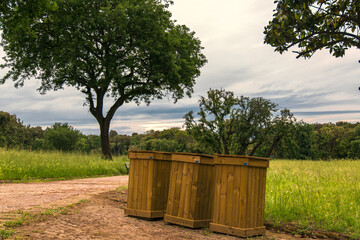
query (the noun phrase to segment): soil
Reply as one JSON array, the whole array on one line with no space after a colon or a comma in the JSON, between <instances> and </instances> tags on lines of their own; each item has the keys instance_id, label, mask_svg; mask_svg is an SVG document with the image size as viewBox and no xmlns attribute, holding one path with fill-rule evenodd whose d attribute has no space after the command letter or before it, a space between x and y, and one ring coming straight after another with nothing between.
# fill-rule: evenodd
<instances>
[{"instance_id":1,"label":"soil","mask_svg":"<svg viewBox=\"0 0 360 240\"><path fill-rule=\"evenodd\" d=\"M3 224L7 221L26 217L23 225L13 228L14 233L9 239L74 239L78 240L83 239L187 239L213 239L234 240L239 238L222 234L213 233L206 229L191 229L169 224L162 221L148 221L137 218L125 216L123 208L126 206L127 190L121 187L127 186L127 176L118 176L117 177L86 179L40 183L0 184L0 229L4 228ZM298 239L302 237L272 231L267 231L265 236L253 238L254 239ZM49 209L55 209L52 213Z\"/></svg>"}]
</instances>

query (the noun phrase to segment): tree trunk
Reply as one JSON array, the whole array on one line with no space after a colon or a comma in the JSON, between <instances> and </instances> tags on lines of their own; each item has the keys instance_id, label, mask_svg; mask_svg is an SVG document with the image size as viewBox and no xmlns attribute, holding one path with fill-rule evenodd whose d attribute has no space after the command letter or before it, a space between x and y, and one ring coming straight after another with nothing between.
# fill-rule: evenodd
<instances>
[{"instance_id":1,"label":"tree trunk","mask_svg":"<svg viewBox=\"0 0 360 240\"><path fill-rule=\"evenodd\" d=\"M252 156L254 155L258 148L262 145L263 141L259 141L254 147L249 155Z\"/></svg>"},{"instance_id":2,"label":"tree trunk","mask_svg":"<svg viewBox=\"0 0 360 240\"><path fill-rule=\"evenodd\" d=\"M111 152L110 143L109 132L111 119L112 119L117 109L124 103L125 99L124 95L118 99L116 101L113 105L109 110L105 118L103 116L103 102L105 94L107 90L106 89L93 89L96 93L96 108L94 103L93 94L89 86L87 92L88 96L87 100L88 100L90 105L89 110L91 114L95 117L100 127L100 134L102 153L102 158L108 160L112 160L112 156Z\"/></svg>"},{"instance_id":3,"label":"tree trunk","mask_svg":"<svg viewBox=\"0 0 360 240\"><path fill-rule=\"evenodd\" d=\"M110 122L105 120L104 118L100 123L99 121L100 129L100 134L102 153L102 158L108 160L112 160L112 157L110 145L109 130L110 126Z\"/></svg>"},{"instance_id":4,"label":"tree trunk","mask_svg":"<svg viewBox=\"0 0 360 240\"><path fill-rule=\"evenodd\" d=\"M270 157L275 147L279 142L280 141L282 136L279 136L275 137L273 142L271 146L266 155L267 158L271 158Z\"/></svg>"},{"instance_id":5,"label":"tree trunk","mask_svg":"<svg viewBox=\"0 0 360 240\"><path fill-rule=\"evenodd\" d=\"M240 148L236 153L236 155L246 155L246 150L248 146L248 144L242 144Z\"/></svg>"}]
</instances>

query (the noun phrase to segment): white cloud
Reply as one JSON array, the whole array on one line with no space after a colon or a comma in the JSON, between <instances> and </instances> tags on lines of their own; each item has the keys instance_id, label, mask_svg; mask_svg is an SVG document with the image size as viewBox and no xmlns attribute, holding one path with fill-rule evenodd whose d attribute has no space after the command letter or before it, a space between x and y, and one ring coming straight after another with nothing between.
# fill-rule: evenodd
<instances>
[{"instance_id":1,"label":"white cloud","mask_svg":"<svg viewBox=\"0 0 360 240\"><path fill-rule=\"evenodd\" d=\"M355 112L360 109L359 79L360 69L358 49L350 49L344 58L337 59L333 57L325 50L318 52L309 60L296 59L296 55L290 52L281 55L275 52L271 46L262 44L264 37L263 33L264 27L272 17L274 5L273 1L248 1L230 0L223 2L212 0L178 0L170 9L173 13L173 18L177 20L179 24L185 24L196 33L205 48L204 52L209 62L202 70L202 74L197 81L192 99L184 98L174 105L172 101L167 99L157 100L149 106L144 105L138 106L132 103L122 106L118 111L112 122L111 127L121 133L142 132L151 128L160 129L174 126L179 127L183 122L182 116L190 110L197 110L199 96L205 95L209 88L223 88L234 92L239 95L252 96L260 96L271 99L282 108L286 107L297 114L298 119L316 122L333 122L341 120L358 121L360 114ZM94 118L83 105L85 97L74 89L67 89L63 91L51 92L43 96L36 92L39 83L35 81L30 81L21 89L14 89L11 82L0 87L0 110L7 111L15 114L23 120L25 124L47 126L59 121L68 123L87 133L98 133L98 127ZM4 75L6 71L0 70L0 76ZM353 111L349 113L339 112L344 110Z\"/></svg>"}]
</instances>

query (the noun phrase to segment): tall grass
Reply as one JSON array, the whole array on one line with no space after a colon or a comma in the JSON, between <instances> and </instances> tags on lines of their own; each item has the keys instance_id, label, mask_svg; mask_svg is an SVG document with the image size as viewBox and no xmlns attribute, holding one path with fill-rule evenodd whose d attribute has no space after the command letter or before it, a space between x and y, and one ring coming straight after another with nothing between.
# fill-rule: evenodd
<instances>
[{"instance_id":1,"label":"tall grass","mask_svg":"<svg viewBox=\"0 0 360 240\"><path fill-rule=\"evenodd\" d=\"M96 176L101 175L108 175L106 176L125 174L126 170L124 166L124 162L128 161L126 157L114 157L113 161L102 160L100 155L90 155L78 153L48 152L35 152L0 149L0 181L9 180L28 180L35 179L58 178L79 178Z\"/></svg>"},{"instance_id":2,"label":"tall grass","mask_svg":"<svg viewBox=\"0 0 360 240\"><path fill-rule=\"evenodd\" d=\"M348 234L354 238L360 238L360 161L341 160L331 161L300 161L276 160L271 162L268 172L267 181L266 202L265 217L266 221L278 225L290 222L305 230L318 229L329 231L333 231Z\"/></svg>"}]
</instances>

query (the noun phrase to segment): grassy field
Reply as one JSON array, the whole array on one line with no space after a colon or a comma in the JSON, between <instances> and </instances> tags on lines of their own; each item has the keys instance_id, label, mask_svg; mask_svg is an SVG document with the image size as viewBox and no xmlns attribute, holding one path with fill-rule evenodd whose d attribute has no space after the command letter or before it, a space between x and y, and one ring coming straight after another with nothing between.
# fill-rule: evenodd
<instances>
[{"instance_id":1,"label":"grassy field","mask_svg":"<svg viewBox=\"0 0 360 240\"><path fill-rule=\"evenodd\" d=\"M24 181L36 179L45 179L49 178L64 179L90 177L103 175L108 176L124 174L127 172L123 163L129 160L125 157L114 157L113 161L102 160L100 155L92 155L72 153L52 152L37 152L21 151L0 149L0 181L17 180Z\"/></svg>"},{"instance_id":2,"label":"grassy field","mask_svg":"<svg viewBox=\"0 0 360 240\"><path fill-rule=\"evenodd\" d=\"M296 227L293 233L312 232L318 230L339 232L344 233L355 239L360 239L360 161L341 160L327 161L304 161L272 160L268 169L267 180L265 220L268 223L277 227L289 224ZM49 178L62 179L89 177L103 175L109 176L122 174L126 172L124 162L129 160L125 157L115 157L113 161L102 160L99 155L92 155L56 152L51 153L8 150L0 149L0 181L17 180L24 181L36 179L45 179Z\"/></svg>"},{"instance_id":3,"label":"grassy field","mask_svg":"<svg viewBox=\"0 0 360 240\"><path fill-rule=\"evenodd\" d=\"M315 229L320 229L326 231L333 231L347 234L355 239L360 239L360 161L341 160L331 161L300 161L272 160L268 171L267 182L266 203L265 218L267 222L272 223L278 226L288 223L298 226L298 234L302 231L311 231Z\"/></svg>"}]
</instances>

